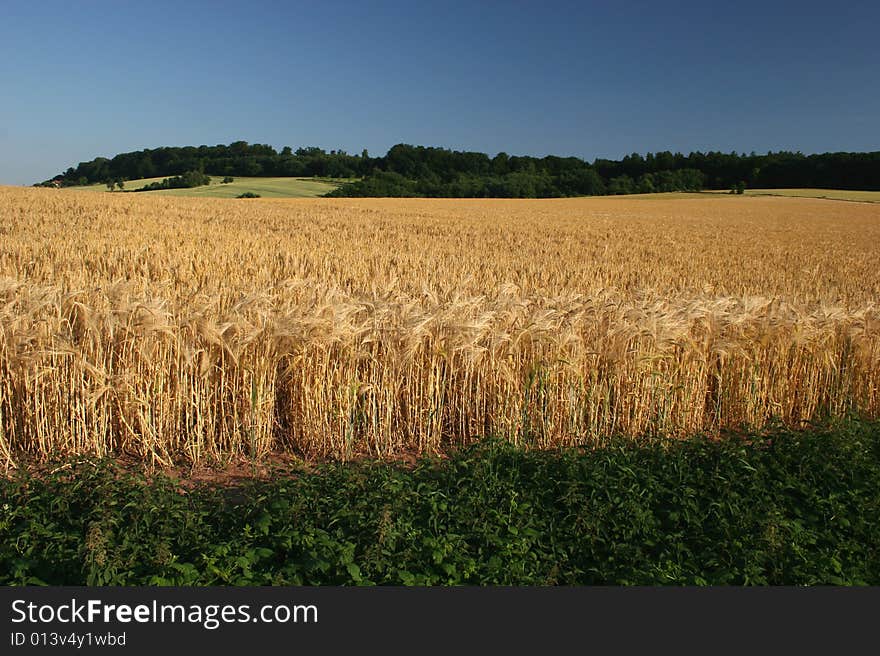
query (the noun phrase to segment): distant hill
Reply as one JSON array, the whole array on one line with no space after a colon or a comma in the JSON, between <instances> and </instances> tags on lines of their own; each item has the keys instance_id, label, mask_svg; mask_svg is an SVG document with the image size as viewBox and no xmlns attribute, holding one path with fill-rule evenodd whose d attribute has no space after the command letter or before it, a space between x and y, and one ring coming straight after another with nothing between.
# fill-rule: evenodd
<instances>
[{"instance_id":1,"label":"distant hill","mask_svg":"<svg viewBox=\"0 0 880 656\"><path fill-rule=\"evenodd\" d=\"M228 145L173 147L142 150L84 162L40 184L47 186L83 186L119 181L178 176L194 171L220 176L256 178L327 178L355 180L328 191L333 196L517 197L549 197L689 191L706 189L757 188L814 188L880 191L880 152L845 152L805 155L799 152L771 152L764 155L711 152L673 153L668 151L629 155L619 160L597 159L591 163L576 157L511 156L503 152L491 157L484 153L398 144L381 157L370 157L365 149L360 155L350 155L344 151L285 147L280 152L271 146L240 141Z\"/></svg>"},{"instance_id":2,"label":"distant hill","mask_svg":"<svg viewBox=\"0 0 880 656\"><path fill-rule=\"evenodd\" d=\"M213 176L358 178L371 168L367 164L371 161L365 150L359 157L340 151L326 152L319 148L300 148L295 151L286 146L280 153L270 146L239 141L228 145L207 146L165 147L118 154L111 158L99 157L66 170L41 184L48 186L86 186L114 180L137 180L177 176L192 171L200 171Z\"/></svg>"}]
</instances>

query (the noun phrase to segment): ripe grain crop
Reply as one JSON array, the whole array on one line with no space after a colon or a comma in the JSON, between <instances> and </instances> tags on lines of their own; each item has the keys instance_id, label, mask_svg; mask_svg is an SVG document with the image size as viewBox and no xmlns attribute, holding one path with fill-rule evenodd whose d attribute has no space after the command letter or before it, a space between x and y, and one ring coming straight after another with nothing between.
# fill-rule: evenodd
<instances>
[{"instance_id":1,"label":"ripe grain crop","mask_svg":"<svg viewBox=\"0 0 880 656\"><path fill-rule=\"evenodd\" d=\"M213 461L282 451L344 459L359 454L393 456L403 451L435 452L491 434L536 448L602 441L612 433L644 438L760 428L775 420L791 426L847 414L880 416L880 209L875 205L788 198L702 197L674 200L610 198L540 200L332 199L234 201L0 188L0 456L10 465L22 455L132 454L153 463Z\"/></svg>"}]
</instances>

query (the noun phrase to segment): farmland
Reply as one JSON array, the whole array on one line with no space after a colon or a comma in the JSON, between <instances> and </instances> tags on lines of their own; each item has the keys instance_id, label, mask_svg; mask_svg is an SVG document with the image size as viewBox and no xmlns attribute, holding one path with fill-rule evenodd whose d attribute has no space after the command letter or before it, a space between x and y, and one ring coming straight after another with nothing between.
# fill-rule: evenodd
<instances>
[{"instance_id":1,"label":"farmland","mask_svg":"<svg viewBox=\"0 0 880 656\"><path fill-rule=\"evenodd\" d=\"M830 417L880 415L880 277L880 211L875 205L792 198L707 197L528 200L323 199L238 201L6 188L0 190L0 452L8 465L20 457L126 454L152 464L220 462L237 457L261 458L281 452L328 459L439 453L489 435L529 449L602 443L611 435L649 439L761 429L773 423L795 428Z\"/></svg>"},{"instance_id":2,"label":"farmland","mask_svg":"<svg viewBox=\"0 0 880 656\"><path fill-rule=\"evenodd\" d=\"M250 192L269 198L306 198L320 196L336 188L343 180L339 181L311 178L281 177L234 177L231 183L222 183L223 176L211 176L211 184L192 188L171 189L143 192L148 194L207 198L234 198L243 193ZM152 183L161 182L164 177L124 181L124 190L135 190ZM97 191L108 192L105 184L95 184L93 185L68 187L67 190L86 191Z\"/></svg>"},{"instance_id":3,"label":"farmland","mask_svg":"<svg viewBox=\"0 0 880 656\"><path fill-rule=\"evenodd\" d=\"M0 188L0 452L0 585L303 585L876 584L880 579L877 552L880 499L880 277L880 209L878 205L800 198L692 194L545 200L328 199L221 199Z\"/></svg>"},{"instance_id":4,"label":"farmland","mask_svg":"<svg viewBox=\"0 0 880 656\"><path fill-rule=\"evenodd\" d=\"M880 191L837 190L831 189L752 189L744 191L747 195L764 196L778 196L791 197L818 198L832 200L840 200L862 202L871 202L876 203L880 202Z\"/></svg>"}]
</instances>

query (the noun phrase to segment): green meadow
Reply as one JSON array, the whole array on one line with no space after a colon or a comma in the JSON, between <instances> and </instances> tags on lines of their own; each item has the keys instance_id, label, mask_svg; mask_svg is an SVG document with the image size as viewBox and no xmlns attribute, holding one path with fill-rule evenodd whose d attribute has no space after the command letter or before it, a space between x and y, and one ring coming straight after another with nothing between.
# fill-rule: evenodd
<instances>
[{"instance_id":1,"label":"green meadow","mask_svg":"<svg viewBox=\"0 0 880 656\"><path fill-rule=\"evenodd\" d=\"M267 198L295 198L318 197L336 188L347 180L334 180L315 178L275 177L234 177L234 182L224 184L220 182L224 176L212 176L210 185L192 188L160 190L141 193L150 194L193 197L218 198L234 198L245 192L251 192ZM155 182L160 182L168 176L161 177L124 181L124 191L132 191ZM107 192L107 187L103 184L69 187L66 189L77 190ZM111 193L121 193L117 190Z\"/></svg>"},{"instance_id":2,"label":"green meadow","mask_svg":"<svg viewBox=\"0 0 880 656\"><path fill-rule=\"evenodd\" d=\"M790 189L748 189L744 191L745 195L758 196L778 196L812 198L866 202L880 202L880 191L837 190L829 189L792 188Z\"/></svg>"}]
</instances>

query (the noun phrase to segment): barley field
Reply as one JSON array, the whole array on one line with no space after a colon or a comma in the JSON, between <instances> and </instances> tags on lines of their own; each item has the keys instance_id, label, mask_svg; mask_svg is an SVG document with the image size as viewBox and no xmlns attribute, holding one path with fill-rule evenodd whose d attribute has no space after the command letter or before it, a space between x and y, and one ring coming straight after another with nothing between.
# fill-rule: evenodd
<instances>
[{"instance_id":1,"label":"barley field","mask_svg":"<svg viewBox=\"0 0 880 656\"><path fill-rule=\"evenodd\" d=\"M134 456L153 464L211 462L283 452L327 459L437 452L493 434L535 448L586 443L601 445L610 434L646 438L759 429L772 421L794 426L847 414L880 417L880 206L811 199L723 196L530 200L302 199L235 201L0 187L0 458L10 467L19 460L85 454Z\"/></svg>"}]
</instances>

